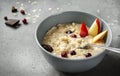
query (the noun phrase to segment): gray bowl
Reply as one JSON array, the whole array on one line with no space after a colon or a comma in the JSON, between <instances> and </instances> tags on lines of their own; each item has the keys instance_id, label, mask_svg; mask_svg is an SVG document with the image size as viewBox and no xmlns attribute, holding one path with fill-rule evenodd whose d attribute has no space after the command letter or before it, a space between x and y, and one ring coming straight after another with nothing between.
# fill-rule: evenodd
<instances>
[{"instance_id":1,"label":"gray bowl","mask_svg":"<svg viewBox=\"0 0 120 76\"><path fill-rule=\"evenodd\" d=\"M87 27L90 27L92 23L93 23L96 18L99 18L101 23L101 30L102 28L101 32L102 31L106 29L108 30L108 34L106 40L106 46L109 46L111 42L112 38L112 33L110 29L110 28L105 21L100 18L90 14L82 12L72 11L67 11L69 12L65 12L55 15L53 15L47 18L41 22L36 31L35 36L38 46L39 44L40 49L44 55L44 56L51 65L56 69L60 71L73 73L86 71L94 67L101 62L101 61L105 55L107 51L104 51L99 54L95 56L90 57L85 59L72 59L62 58L58 57L47 51L41 46L42 41L45 34L50 28L59 23L67 23L74 22L81 23L83 21L87 24L85 25L90 25Z\"/></svg>"}]
</instances>

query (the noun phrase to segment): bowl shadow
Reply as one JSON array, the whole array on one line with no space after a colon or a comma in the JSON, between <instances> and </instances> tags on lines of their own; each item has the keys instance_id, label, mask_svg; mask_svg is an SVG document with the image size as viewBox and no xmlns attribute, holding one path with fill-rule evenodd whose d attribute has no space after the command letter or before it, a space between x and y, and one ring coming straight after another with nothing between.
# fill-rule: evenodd
<instances>
[{"instance_id":1,"label":"bowl shadow","mask_svg":"<svg viewBox=\"0 0 120 76\"><path fill-rule=\"evenodd\" d=\"M94 68L90 70L85 72L75 73L71 73L59 72L60 76L120 76L120 56L119 56L114 53L109 52L104 58L103 60L99 65Z\"/></svg>"}]
</instances>

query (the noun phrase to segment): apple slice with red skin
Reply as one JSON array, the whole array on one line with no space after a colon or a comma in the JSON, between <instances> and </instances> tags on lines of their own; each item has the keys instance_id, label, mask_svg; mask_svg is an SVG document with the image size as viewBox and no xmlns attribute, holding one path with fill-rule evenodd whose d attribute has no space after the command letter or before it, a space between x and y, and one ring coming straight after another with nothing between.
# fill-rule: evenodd
<instances>
[{"instance_id":1,"label":"apple slice with red skin","mask_svg":"<svg viewBox=\"0 0 120 76\"><path fill-rule=\"evenodd\" d=\"M93 43L98 42L96 41L102 40L105 36L107 34L108 30L106 30L102 32L97 35L93 38Z\"/></svg>"},{"instance_id":2,"label":"apple slice with red skin","mask_svg":"<svg viewBox=\"0 0 120 76\"><path fill-rule=\"evenodd\" d=\"M100 22L98 18L95 19L95 20L88 31L89 35L94 36L95 36L100 33Z\"/></svg>"},{"instance_id":3,"label":"apple slice with red skin","mask_svg":"<svg viewBox=\"0 0 120 76\"><path fill-rule=\"evenodd\" d=\"M79 33L81 37L86 37L88 35L88 31L85 23L83 21L80 26L80 33Z\"/></svg>"}]
</instances>

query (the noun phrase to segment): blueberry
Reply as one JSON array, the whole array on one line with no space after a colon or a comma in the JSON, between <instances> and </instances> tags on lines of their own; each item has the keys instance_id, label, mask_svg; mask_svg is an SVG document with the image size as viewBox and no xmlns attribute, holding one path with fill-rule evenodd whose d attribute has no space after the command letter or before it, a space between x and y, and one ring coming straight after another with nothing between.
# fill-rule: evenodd
<instances>
[{"instance_id":1,"label":"blueberry","mask_svg":"<svg viewBox=\"0 0 120 76\"><path fill-rule=\"evenodd\" d=\"M73 49L70 53L72 55L76 55L76 53Z\"/></svg>"},{"instance_id":2,"label":"blueberry","mask_svg":"<svg viewBox=\"0 0 120 76\"><path fill-rule=\"evenodd\" d=\"M85 54L86 57L89 57L93 55L90 53Z\"/></svg>"}]
</instances>

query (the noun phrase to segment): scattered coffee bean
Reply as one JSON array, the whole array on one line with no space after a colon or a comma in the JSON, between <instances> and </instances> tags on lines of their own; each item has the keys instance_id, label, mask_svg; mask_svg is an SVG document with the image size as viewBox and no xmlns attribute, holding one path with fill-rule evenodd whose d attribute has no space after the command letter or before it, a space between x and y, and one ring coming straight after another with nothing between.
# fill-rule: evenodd
<instances>
[{"instance_id":1,"label":"scattered coffee bean","mask_svg":"<svg viewBox=\"0 0 120 76\"><path fill-rule=\"evenodd\" d=\"M51 52L53 51L53 49L50 45L46 44L42 44L42 47L48 51Z\"/></svg>"},{"instance_id":2,"label":"scattered coffee bean","mask_svg":"<svg viewBox=\"0 0 120 76\"><path fill-rule=\"evenodd\" d=\"M8 19L6 15L4 18L4 20L6 20L7 22Z\"/></svg>"},{"instance_id":3,"label":"scattered coffee bean","mask_svg":"<svg viewBox=\"0 0 120 76\"><path fill-rule=\"evenodd\" d=\"M25 10L22 9L20 10L21 14L25 15Z\"/></svg>"},{"instance_id":4,"label":"scattered coffee bean","mask_svg":"<svg viewBox=\"0 0 120 76\"><path fill-rule=\"evenodd\" d=\"M76 55L76 53L73 49L70 53L72 55Z\"/></svg>"},{"instance_id":5,"label":"scattered coffee bean","mask_svg":"<svg viewBox=\"0 0 120 76\"><path fill-rule=\"evenodd\" d=\"M14 27L18 25L20 20L14 19L9 19L4 23L9 26Z\"/></svg>"},{"instance_id":6,"label":"scattered coffee bean","mask_svg":"<svg viewBox=\"0 0 120 76\"><path fill-rule=\"evenodd\" d=\"M25 18L22 20L23 24L28 24L27 19Z\"/></svg>"},{"instance_id":7,"label":"scattered coffee bean","mask_svg":"<svg viewBox=\"0 0 120 76\"><path fill-rule=\"evenodd\" d=\"M68 30L64 33L69 34L73 33L72 32L71 30Z\"/></svg>"},{"instance_id":8,"label":"scattered coffee bean","mask_svg":"<svg viewBox=\"0 0 120 76\"><path fill-rule=\"evenodd\" d=\"M93 55L90 53L85 54L86 57L89 57Z\"/></svg>"},{"instance_id":9,"label":"scattered coffee bean","mask_svg":"<svg viewBox=\"0 0 120 76\"><path fill-rule=\"evenodd\" d=\"M15 13L19 11L13 6L12 7L12 13Z\"/></svg>"},{"instance_id":10,"label":"scattered coffee bean","mask_svg":"<svg viewBox=\"0 0 120 76\"><path fill-rule=\"evenodd\" d=\"M68 52L65 51L61 52L61 56L67 58L67 53Z\"/></svg>"}]
</instances>

